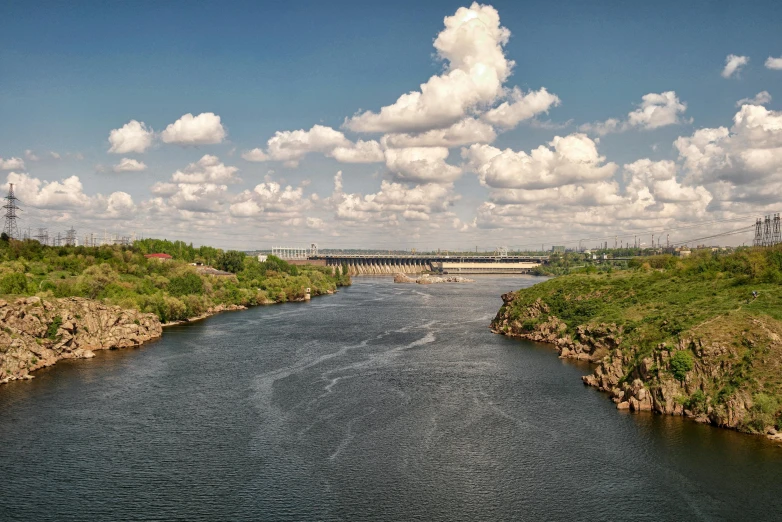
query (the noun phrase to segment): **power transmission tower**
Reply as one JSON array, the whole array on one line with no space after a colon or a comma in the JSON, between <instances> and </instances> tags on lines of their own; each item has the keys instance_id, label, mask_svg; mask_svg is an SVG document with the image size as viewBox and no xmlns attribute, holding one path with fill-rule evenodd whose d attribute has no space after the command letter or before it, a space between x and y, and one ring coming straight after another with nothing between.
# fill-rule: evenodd
<instances>
[{"instance_id":1,"label":"power transmission tower","mask_svg":"<svg viewBox=\"0 0 782 522\"><path fill-rule=\"evenodd\" d=\"M20 209L17 204L18 199L14 196L13 183L10 184L8 194L5 198L8 202L2 207L6 209L5 218L4 231L10 238L19 239L19 232L16 220L17 220L16 212Z\"/></svg>"},{"instance_id":2,"label":"power transmission tower","mask_svg":"<svg viewBox=\"0 0 782 522\"><path fill-rule=\"evenodd\" d=\"M763 241L762 220L757 217L755 225L755 233L753 242L753 246L762 246Z\"/></svg>"},{"instance_id":3,"label":"power transmission tower","mask_svg":"<svg viewBox=\"0 0 782 522\"><path fill-rule=\"evenodd\" d=\"M75 246L76 242L76 232L75 230L72 226L70 229L66 231L66 233L65 242L66 246Z\"/></svg>"},{"instance_id":4,"label":"power transmission tower","mask_svg":"<svg viewBox=\"0 0 782 522\"><path fill-rule=\"evenodd\" d=\"M43 245L47 245L48 243L48 230L45 228L38 228L38 234L34 237Z\"/></svg>"},{"instance_id":5,"label":"power transmission tower","mask_svg":"<svg viewBox=\"0 0 782 522\"><path fill-rule=\"evenodd\" d=\"M771 217L767 215L764 220L763 225L763 233L762 246L771 246L771 236L772 232L771 227Z\"/></svg>"},{"instance_id":6,"label":"power transmission tower","mask_svg":"<svg viewBox=\"0 0 782 522\"><path fill-rule=\"evenodd\" d=\"M782 240L782 229L780 226L780 214L776 213L773 217L772 233L771 240L771 244L774 245L779 244Z\"/></svg>"}]
</instances>

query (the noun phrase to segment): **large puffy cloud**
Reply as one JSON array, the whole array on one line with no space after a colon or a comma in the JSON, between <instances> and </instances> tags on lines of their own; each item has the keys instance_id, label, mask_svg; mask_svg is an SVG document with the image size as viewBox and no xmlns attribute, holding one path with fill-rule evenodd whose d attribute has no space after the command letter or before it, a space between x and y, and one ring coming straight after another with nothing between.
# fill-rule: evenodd
<instances>
[{"instance_id":1,"label":"large puffy cloud","mask_svg":"<svg viewBox=\"0 0 782 522\"><path fill-rule=\"evenodd\" d=\"M642 102L638 108L627 115L627 119L623 121L615 118L611 118L603 122L598 122L581 125L579 129L584 132L589 132L600 135L625 131L634 128L639 128L649 130L665 126L683 123L680 116L686 111L687 105L679 99L673 90L661 93L650 93L642 96Z\"/></svg>"},{"instance_id":2,"label":"large puffy cloud","mask_svg":"<svg viewBox=\"0 0 782 522\"><path fill-rule=\"evenodd\" d=\"M452 185L429 183L412 186L402 183L382 181L379 192L370 194L344 193L342 185L342 173L338 172L335 177L335 192L328 201L333 205L336 217L343 220L373 223L395 223L400 216L408 221L428 221L432 215L446 213L459 197L454 193Z\"/></svg>"},{"instance_id":3,"label":"large puffy cloud","mask_svg":"<svg viewBox=\"0 0 782 522\"><path fill-rule=\"evenodd\" d=\"M776 58L769 56L765 62L765 67L769 69L776 70L782 70L782 57Z\"/></svg>"},{"instance_id":4,"label":"large puffy cloud","mask_svg":"<svg viewBox=\"0 0 782 522\"><path fill-rule=\"evenodd\" d=\"M462 150L462 155L470 169L476 172L482 184L495 188L537 189L555 187L580 182L592 182L610 178L616 171L617 165L610 162L605 164L605 157L598 154L596 143L584 134L577 133L564 137L556 137L546 146L541 146L528 153L521 151L517 152L510 149L501 150L488 145L473 145Z\"/></svg>"},{"instance_id":5,"label":"large puffy cloud","mask_svg":"<svg viewBox=\"0 0 782 522\"><path fill-rule=\"evenodd\" d=\"M269 213L289 217L294 216L311 207L311 201L305 198L303 192L303 187L297 187L287 186L283 189L279 183L272 181L267 181L257 185L252 191L247 190L238 195L235 202L230 207L230 214L236 217L253 217Z\"/></svg>"},{"instance_id":6,"label":"large puffy cloud","mask_svg":"<svg viewBox=\"0 0 782 522\"><path fill-rule=\"evenodd\" d=\"M134 172L143 171L147 169L146 164L137 160L128 158L122 158L118 164L112 167L112 170L117 173L122 172Z\"/></svg>"},{"instance_id":7,"label":"large puffy cloud","mask_svg":"<svg viewBox=\"0 0 782 522\"><path fill-rule=\"evenodd\" d=\"M410 147L399 149L389 149L385 150L386 166L401 180L428 183L450 183L459 177L462 172L461 168L445 163L450 151L444 147Z\"/></svg>"},{"instance_id":8,"label":"large puffy cloud","mask_svg":"<svg viewBox=\"0 0 782 522\"><path fill-rule=\"evenodd\" d=\"M723 67L721 74L723 78L729 78L735 75L738 75L741 70L749 61L749 57L731 54L726 57L724 69Z\"/></svg>"},{"instance_id":9,"label":"large puffy cloud","mask_svg":"<svg viewBox=\"0 0 782 522\"><path fill-rule=\"evenodd\" d=\"M111 145L108 152L117 154L136 153L143 153L152 145L155 135L153 130L147 127L145 123L136 120L132 120L120 128L111 130L109 136L109 141Z\"/></svg>"},{"instance_id":10,"label":"large puffy cloud","mask_svg":"<svg viewBox=\"0 0 782 522\"><path fill-rule=\"evenodd\" d=\"M176 209L200 213L213 213L223 211L223 204L228 199L227 186L214 183L180 183L176 185L176 190L168 199L168 203Z\"/></svg>"},{"instance_id":11,"label":"large puffy cloud","mask_svg":"<svg viewBox=\"0 0 782 522\"><path fill-rule=\"evenodd\" d=\"M111 194L105 199L106 217L111 218L118 218L130 216L135 211L136 207L129 193L119 191Z\"/></svg>"},{"instance_id":12,"label":"large puffy cloud","mask_svg":"<svg viewBox=\"0 0 782 522\"><path fill-rule=\"evenodd\" d=\"M628 124L646 129L653 129L664 126L676 124L680 123L679 114L686 111L686 104L680 101L673 90L658 94L652 93L647 94L642 97L642 104L638 109L628 114Z\"/></svg>"},{"instance_id":13,"label":"large puffy cloud","mask_svg":"<svg viewBox=\"0 0 782 522\"><path fill-rule=\"evenodd\" d=\"M712 197L705 188L700 186L694 187L682 185L677 179L678 167L673 161L666 160L654 162L648 159L641 159L623 166L627 191L637 194L642 193L644 189L648 189L654 196L656 201L666 203L675 203L704 201L708 202Z\"/></svg>"},{"instance_id":14,"label":"large puffy cloud","mask_svg":"<svg viewBox=\"0 0 782 522\"><path fill-rule=\"evenodd\" d=\"M426 132L415 134L406 133L388 134L383 137L381 141L384 146L392 148L419 147L453 147L476 143L492 143L496 137L496 133L491 125L473 118L467 118L443 129L434 129Z\"/></svg>"},{"instance_id":15,"label":"large puffy cloud","mask_svg":"<svg viewBox=\"0 0 782 522\"><path fill-rule=\"evenodd\" d=\"M235 175L238 169L232 166L227 166L214 155L204 155L198 162L192 163L183 169L177 170L172 176L170 182L157 182L149 190L158 197L156 202L151 208L157 212L168 213L173 210L202 214L207 213L217 213L225 210L225 205L230 204L233 196L229 193L227 184L240 182L241 180Z\"/></svg>"},{"instance_id":16,"label":"large puffy cloud","mask_svg":"<svg viewBox=\"0 0 782 522\"><path fill-rule=\"evenodd\" d=\"M749 185L760 182L782 180L782 112L769 110L759 105L743 105L735 115L733 125L730 130L724 127L699 129L691 136L678 138L674 144L688 172L688 179L692 184L720 182L727 182L734 185Z\"/></svg>"},{"instance_id":17,"label":"large puffy cloud","mask_svg":"<svg viewBox=\"0 0 782 522\"><path fill-rule=\"evenodd\" d=\"M382 162L384 158L384 154L381 145L377 141L371 140L358 140L355 144L343 145L337 146L326 154L342 163L371 163Z\"/></svg>"},{"instance_id":18,"label":"large puffy cloud","mask_svg":"<svg viewBox=\"0 0 782 522\"><path fill-rule=\"evenodd\" d=\"M532 118L538 114L546 112L547 113L552 106L557 106L561 103L559 97L554 94L550 93L544 88L524 94L519 88L515 87L512 91L510 96L511 102L505 101L497 107L490 110L483 115L483 118L494 125L507 129L512 129L522 121Z\"/></svg>"},{"instance_id":19,"label":"large puffy cloud","mask_svg":"<svg viewBox=\"0 0 782 522\"><path fill-rule=\"evenodd\" d=\"M24 170L25 166L24 161L20 158L16 157L12 157L7 159L0 158L0 170Z\"/></svg>"},{"instance_id":20,"label":"large puffy cloud","mask_svg":"<svg viewBox=\"0 0 782 522\"><path fill-rule=\"evenodd\" d=\"M218 156L210 155L204 155L198 162L189 164L186 168L175 172L172 177L172 181L176 183L234 183L242 181L234 175L239 169L232 166L227 166L219 160Z\"/></svg>"},{"instance_id":21,"label":"large puffy cloud","mask_svg":"<svg viewBox=\"0 0 782 522\"><path fill-rule=\"evenodd\" d=\"M315 124L310 130L278 131L267 143L267 150L253 149L242 154L242 158L248 161L283 161L287 167L295 167L304 156L310 153L321 153L346 163L371 163L383 161L382 149L377 141L360 141L354 143L347 139L343 133L330 127Z\"/></svg>"},{"instance_id":22,"label":"large puffy cloud","mask_svg":"<svg viewBox=\"0 0 782 522\"><path fill-rule=\"evenodd\" d=\"M678 178L678 166L672 161L653 162L647 158L623 166L625 185L622 189L616 180L586 181L540 189L515 189L493 190L488 201L478 208L476 223L479 228L525 228L546 226L548 230L554 230L562 235L579 234L614 234L625 228L665 227L675 223L703 219L713 196L703 187L686 187Z\"/></svg>"},{"instance_id":23,"label":"large puffy cloud","mask_svg":"<svg viewBox=\"0 0 782 522\"><path fill-rule=\"evenodd\" d=\"M393 104L382 108L379 113L368 111L356 115L345 123L347 128L360 132L419 132L446 127L460 120L473 108L494 102L502 92L502 86L510 74L513 63L504 56L503 48L510 36L510 31L501 26L498 12L490 6L473 3L469 8L460 7L455 14L444 19L445 29L440 32L434 43L439 58L448 62L446 71L440 75L433 76L417 90L403 95Z\"/></svg>"},{"instance_id":24,"label":"large puffy cloud","mask_svg":"<svg viewBox=\"0 0 782 522\"><path fill-rule=\"evenodd\" d=\"M66 211L79 211L81 218L116 218L127 217L135 207L130 195L124 192L114 192L108 196L98 194L91 196L85 194L83 185L78 176L71 176L62 180L46 181L20 173L11 172L7 177L6 191L9 183L13 183L16 195L32 212L51 211L61 212Z\"/></svg>"},{"instance_id":25,"label":"large puffy cloud","mask_svg":"<svg viewBox=\"0 0 782 522\"><path fill-rule=\"evenodd\" d=\"M194 116L189 113L184 115L172 124L169 124L160 136L163 142L172 144L185 145L200 145L221 143L225 138L227 133L221 122L220 116L210 112Z\"/></svg>"}]
</instances>

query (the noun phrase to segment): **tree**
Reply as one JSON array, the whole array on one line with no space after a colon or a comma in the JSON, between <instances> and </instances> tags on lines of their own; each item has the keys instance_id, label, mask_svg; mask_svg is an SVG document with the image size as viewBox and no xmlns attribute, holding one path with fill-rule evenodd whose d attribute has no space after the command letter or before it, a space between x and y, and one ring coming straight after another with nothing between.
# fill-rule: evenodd
<instances>
[{"instance_id":1,"label":"tree","mask_svg":"<svg viewBox=\"0 0 782 522\"><path fill-rule=\"evenodd\" d=\"M2 232L4 233L0 234L0 240L2 240L4 242L8 242L10 238L10 237L6 232Z\"/></svg>"},{"instance_id":2,"label":"tree","mask_svg":"<svg viewBox=\"0 0 782 522\"><path fill-rule=\"evenodd\" d=\"M244 260L246 256L243 252L232 250L218 253L216 264L216 268L233 273L239 273L244 267Z\"/></svg>"},{"instance_id":3,"label":"tree","mask_svg":"<svg viewBox=\"0 0 782 522\"><path fill-rule=\"evenodd\" d=\"M201 277L194 273L187 273L186 275L171 278L167 288L170 294L176 297L187 295L201 295L203 292L203 283Z\"/></svg>"},{"instance_id":4,"label":"tree","mask_svg":"<svg viewBox=\"0 0 782 522\"><path fill-rule=\"evenodd\" d=\"M675 353L671 360L671 369L674 376L678 381L682 382L685 380L687 373L694 368L694 362L691 353L686 350L682 350Z\"/></svg>"}]
</instances>

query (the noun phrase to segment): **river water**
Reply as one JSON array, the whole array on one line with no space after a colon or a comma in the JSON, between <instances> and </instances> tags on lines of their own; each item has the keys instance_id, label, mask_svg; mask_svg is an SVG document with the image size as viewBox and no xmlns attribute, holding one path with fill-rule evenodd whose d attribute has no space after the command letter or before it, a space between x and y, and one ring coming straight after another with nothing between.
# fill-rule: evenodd
<instances>
[{"instance_id":1,"label":"river water","mask_svg":"<svg viewBox=\"0 0 782 522\"><path fill-rule=\"evenodd\" d=\"M0 520L534 520L779 520L782 516L782 448L766 440L671 417L619 412L605 395L580 383L588 365L559 360L552 348L491 334L486 327L501 304L500 294L540 281L535 277L487 276L470 285L396 285L388 278L354 278L354 286L309 302L263 307L215 316L199 323L166 329L163 339L140 348L105 352L88 361L65 361L38 373L33 381L11 383L0 388Z\"/></svg>"}]
</instances>

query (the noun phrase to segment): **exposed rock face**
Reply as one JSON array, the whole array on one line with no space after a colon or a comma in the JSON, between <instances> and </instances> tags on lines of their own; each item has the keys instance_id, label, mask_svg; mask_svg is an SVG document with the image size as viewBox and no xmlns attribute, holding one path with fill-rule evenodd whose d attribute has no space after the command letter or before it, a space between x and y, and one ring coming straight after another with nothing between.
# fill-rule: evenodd
<instances>
[{"instance_id":1,"label":"exposed rock face","mask_svg":"<svg viewBox=\"0 0 782 522\"><path fill-rule=\"evenodd\" d=\"M726 400L719 402L712 400L718 390L731 381L731 377L742 362L738 345L761 346L769 353L782 350L782 337L774 329L774 325L756 318L748 321L732 318L721 318L683 333L674 346L660 344L649 353L623 343L622 329L613 324L581 325L571 334L564 323L549 313L549 307L539 299L513 314L511 305L518 294L511 292L502 296L504 304L490 326L492 332L555 345L561 358L586 360L597 365L593 373L582 377L584 383L608 393L619 409L634 411L653 411L658 413L690 417L697 421L728 428L747 430L747 422L752 419L753 402L751 393L737 389ZM689 351L695 364L682 382L674 378L670 361L678 351ZM782 440L782 435L770 432L769 437ZM767 359L761 358L758 363L765 363ZM764 431L773 427L762 427Z\"/></svg>"},{"instance_id":2,"label":"exposed rock face","mask_svg":"<svg viewBox=\"0 0 782 522\"><path fill-rule=\"evenodd\" d=\"M400 273L394 275L394 283L410 283L427 284L450 283L464 283L475 282L474 280L458 276L433 276L425 274L417 278L411 278L404 274Z\"/></svg>"},{"instance_id":3,"label":"exposed rock face","mask_svg":"<svg viewBox=\"0 0 782 522\"><path fill-rule=\"evenodd\" d=\"M9 303L0 299L0 384L12 380L33 378L29 373L40 368L52 365L61 359L74 358L89 358L94 356L93 350L109 349L136 346L161 336L162 326L155 314L146 314L82 298L68 298L44 300L34 296Z\"/></svg>"}]
</instances>

